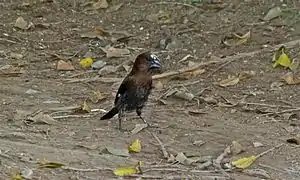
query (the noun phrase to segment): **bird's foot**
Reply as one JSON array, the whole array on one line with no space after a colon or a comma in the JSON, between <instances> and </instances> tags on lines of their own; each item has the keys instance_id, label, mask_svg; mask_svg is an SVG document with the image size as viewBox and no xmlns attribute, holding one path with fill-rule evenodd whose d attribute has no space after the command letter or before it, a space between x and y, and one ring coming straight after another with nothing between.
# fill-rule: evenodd
<instances>
[{"instance_id":1,"label":"bird's foot","mask_svg":"<svg viewBox=\"0 0 300 180\"><path fill-rule=\"evenodd\" d=\"M147 125L147 128L158 128L160 127L156 124L151 124L147 122L148 123L144 123Z\"/></svg>"}]
</instances>

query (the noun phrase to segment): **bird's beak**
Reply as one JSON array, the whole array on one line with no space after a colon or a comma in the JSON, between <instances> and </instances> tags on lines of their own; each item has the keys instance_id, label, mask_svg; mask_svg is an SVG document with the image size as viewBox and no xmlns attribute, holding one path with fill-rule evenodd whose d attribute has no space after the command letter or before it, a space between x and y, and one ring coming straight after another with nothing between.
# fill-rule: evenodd
<instances>
[{"instance_id":1,"label":"bird's beak","mask_svg":"<svg viewBox=\"0 0 300 180\"><path fill-rule=\"evenodd\" d=\"M152 59L150 66L150 69L160 69L161 67L160 60L157 58L153 59Z\"/></svg>"},{"instance_id":2,"label":"bird's beak","mask_svg":"<svg viewBox=\"0 0 300 180\"><path fill-rule=\"evenodd\" d=\"M151 59L150 69L160 69L161 68L160 59L158 59L158 57L156 55L152 54L150 55Z\"/></svg>"}]
</instances>

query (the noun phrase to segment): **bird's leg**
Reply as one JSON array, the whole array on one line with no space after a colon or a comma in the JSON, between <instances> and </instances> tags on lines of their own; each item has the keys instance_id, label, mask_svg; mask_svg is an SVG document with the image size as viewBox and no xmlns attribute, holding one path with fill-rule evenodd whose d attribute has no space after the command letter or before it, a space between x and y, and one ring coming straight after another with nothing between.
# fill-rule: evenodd
<instances>
[{"instance_id":1,"label":"bird's leg","mask_svg":"<svg viewBox=\"0 0 300 180\"><path fill-rule=\"evenodd\" d=\"M121 123L122 119L122 116L123 114L121 109L118 114L118 121L119 125L118 123L118 128L121 132L122 130L121 124L123 123Z\"/></svg>"},{"instance_id":2,"label":"bird's leg","mask_svg":"<svg viewBox=\"0 0 300 180\"><path fill-rule=\"evenodd\" d=\"M141 116L142 111L141 113L142 108L137 108L136 111L137 114L142 121L149 127L155 127L151 125Z\"/></svg>"}]
</instances>

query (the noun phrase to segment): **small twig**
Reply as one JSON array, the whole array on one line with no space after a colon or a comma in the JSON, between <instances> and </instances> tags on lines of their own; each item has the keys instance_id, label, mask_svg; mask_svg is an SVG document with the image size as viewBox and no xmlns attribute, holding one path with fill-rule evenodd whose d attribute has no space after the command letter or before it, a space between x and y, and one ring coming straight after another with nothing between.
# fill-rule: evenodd
<instances>
[{"instance_id":1,"label":"small twig","mask_svg":"<svg viewBox=\"0 0 300 180\"><path fill-rule=\"evenodd\" d=\"M62 169L73 171L87 172L100 171L113 171L112 169L107 167L91 168L87 169L77 168L67 166L63 166Z\"/></svg>"},{"instance_id":2,"label":"small twig","mask_svg":"<svg viewBox=\"0 0 300 180\"><path fill-rule=\"evenodd\" d=\"M0 41L3 41L15 44L18 43L18 42L7 39L3 38L0 38Z\"/></svg>"},{"instance_id":3,"label":"small twig","mask_svg":"<svg viewBox=\"0 0 300 180\"><path fill-rule=\"evenodd\" d=\"M86 115L69 115L55 116L51 118L56 119L72 118L86 118L96 115L94 114L92 115L90 114Z\"/></svg>"},{"instance_id":4,"label":"small twig","mask_svg":"<svg viewBox=\"0 0 300 180\"><path fill-rule=\"evenodd\" d=\"M200 9L199 8L190 4L181 3L177 2L157 2L159 3L155 3L153 4L162 5L171 5L169 4L174 5L179 5L189 7L196 9Z\"/></svg>"},{"instance_id":5,"label":"small twig","mask_svg":"<svg viewBox=\"0 0 300 180\"><path fill-rule=\"evenodd\" d=\"M276 171L284 173L286 173L284 170L278 169L274 167L267 165L259 163L258 165L264 168L266 168Z\"/></svg>"},{"instance_id":6,"label":"small twig","mask_svg":"<svg viewBox=\"0 0 300 180\"><path fill-rule=\"evenodd\" d=\"M276 112L276 114L280 114L293 112L300 111L300 107L298 108L289 109L278 112Z\"/></svg>"},{"instance_id":7,"label":"small twig","mask_svg":"<svg viewBox=\"0 0 300 180\"><path fill-rule=\"evenodd\" d=\"M284 143L280 144L263 152L257 155L256 158L256 159L261 157L270 152L278 148L279 148L285 144L282 144Z\"/></svg>"},{"instance_id":8,"label":"small twig","mask_svg":"<svg viewBox=\"0 0 300 180\"><path fill-rule=\"evenodd\" d=\"M240 105L252 105L261 106L273 108L292 108L292 106L279 105L275 105L269 104L259 103L245 102L239 102Z\"/></svg>"},{"instance_id":9,"label":"small twig","mask_svg":"<svg viewBox=\"0 0 300 180\"><path fill-rule=\"evenodd\" d=\"M172 71L156 75L152 76L152 80L165 78L167 77L182 74L187 72L191 72L201 68L201 67L206 66L208 65L223 62L221 61L209 61L209 62L197 64L195 67L187 68L183 68L176 71ZM123 78L111 78L93 77L95 78L91 78L73 79L65 79L70 83L87 82L92 82L97 81L105 83L114 83L122 81Z\"/></svg>"},{"instance_id":10,"label":"small twig","mask_svg":"<svg viewBox=\"0 0 300 180\"><path fill-rule=\"evenodd\" d=\"M141 178L150 179L167 179L171 180L176 179L193 179L191 175L182 175L174 176L166 175L162 176L154 175L131 175L127 177ZM206 175L208 176L197 176L197 178L202 179L221 180L226 180L227 178L220 176L210 176Z\"/></svg>"},{"instance_id":11,"label":"small twig","mask_svg":"<svg viewBox=\"0 0 300 180\"><path fill-rule=\"evenodd\" d=\"M165 159L168 159L169 157L169 155L164 145L158 137L153 133L149 131L147 132L150 133L158 142L161 147L162 152Z\"/></svg>"},{"instance_id":12,"label":"small twig","mask_svg":"<svg viewBox=\"0 0 300 180\"><path fill-rule=\"evenodd\" d=\"M230 154L231 150L230 151L230 146L229 146L223 151L224 152L220 154L216 159L214 163L214 165L221 173L222 171L222 174L230 178L230 179L234 179L221 167L221 163L224 158Z\"/></svg>"},{"instance_id":13,"label":"small twig","mask_svg":"<svg viewBox=\"0 0 300 180\"><path fill-rule=\"evenodd\" d=\"M232 60L226 62L221 65L216 69L209 74L208 74L206 78L208 78L213 75L213 74L217 72L224 67L228 65L236 60L237 60L237 58L233 58Z\"/></svg>"}]
</instances>

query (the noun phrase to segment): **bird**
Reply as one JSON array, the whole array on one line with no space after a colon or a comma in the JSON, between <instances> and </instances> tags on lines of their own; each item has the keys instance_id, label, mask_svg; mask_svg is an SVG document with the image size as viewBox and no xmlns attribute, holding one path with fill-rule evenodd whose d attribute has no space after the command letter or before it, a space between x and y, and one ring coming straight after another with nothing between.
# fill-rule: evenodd
<instances>
[{"instance_id":1,"label":"bird","mask_svg":"<svg viewBox=\"0 0 300 180\"><path fill-rule=\"evenodd\" d=\"M105 120L113 118L118 113L118 122L119 120L118 128L121 132L123 130L121 126L123 114L125 112L131 112L135 110L138 117L148 126L150 126L146 120L142 116L142 110L144 107L153 88L152 83L152 72L162 68L159 58L154 54L149 51L147 51L138 55L136 58L132 68L128 75L124 78L117 91L114 102L114 107L108 112L99 119L101 120Z\"/></svg>"}]
</instances>

